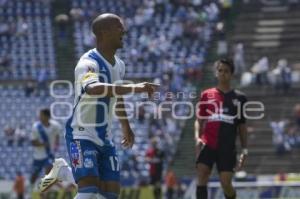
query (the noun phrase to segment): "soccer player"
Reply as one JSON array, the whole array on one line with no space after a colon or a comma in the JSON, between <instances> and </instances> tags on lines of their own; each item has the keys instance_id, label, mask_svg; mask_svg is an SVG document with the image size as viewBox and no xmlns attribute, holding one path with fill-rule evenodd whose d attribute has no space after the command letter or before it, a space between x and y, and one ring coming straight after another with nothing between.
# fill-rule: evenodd
<instances>
[{"instance_id":1,"label":"soccer player","mask_svg":"<svg viewBox=\"0 0 300 199\"><path fill-rule=\"evenodd\" d=\"M113 113L113 107L116 102L116 115L120 121L123 134L122 144L126 147L131 147L134 143L134 134L129 124L124 107L122 95L132 93L138 93L147 92L151 97L157 85L149 83L127 84L116 84L115 82L123 79L125 72L125 67L124 63L119 57L115 55L116 50L123 47L123 38L125 31L123 20L118 16L110 13L106 13L98 16L92 23L92 30L96 38L96 48L88 51L80 59L75 69L75 103L72 117L67 121L66 128L66 142L72 168L73 175L78 186L78 191L75 199L84 199L105 198L112 199L117 198L120 190L119 175L119 165L115 147L112 142L111 126ZM59 172L60 168L64 168L68 165L62 160L57 160L52 171L53 175L49 175L42 179L41 186L41 190L45 190L48 186L58 180L62 180L61 175L72 177L68 174L68 169L61 169L66 172Z\"/></svg>"},{"instance_id":2,"label":"soccer player","mask_svg":"<svg viewBox=\"0 0 300 199\"><path fill-rule=\"evenodd\" d=\"M247 135L246 120L243 114L243 106L247 100L244 94L232 88L230 83L234 73L234 63L229 59L222 59L216 62L216 76L218 80L217 86L206 90L201 93L201 98L198 104L198 111L197 119L195 122L195 127L196 139L199 150L198 151L198 157L196 162L198 175L198 182L196 194L198 199L207 199L208 195L207 190L207 185L214 163L216 164L220 179L220 181L226 199L236 199L236 194L232 184L233 171L241 169L244 164L248 152L247 147ZM236 166L236 151L235 142L237 134L239 135L242 149L242 152L239 158L238 164Z\"/></svg>"},{"instance_id":3,"label":"soccer player","mask_svg":"<svg viewBox=\"0 0 300 199\"><path fill-rule=\"evenodd\" d=\"M49 173L52 167L52 164L54 160L54 152L58 149L59 143L59 135L61 132L61 128L60 124L56 121L51 119L51 114L49 109L45 108L39 111L39 120L33 124L31 138L31 143L33 147L33 165L32 174L30 180L32 186L35 183L38 176L44 167L45 173Z\"/></svg>"}]
</instances>

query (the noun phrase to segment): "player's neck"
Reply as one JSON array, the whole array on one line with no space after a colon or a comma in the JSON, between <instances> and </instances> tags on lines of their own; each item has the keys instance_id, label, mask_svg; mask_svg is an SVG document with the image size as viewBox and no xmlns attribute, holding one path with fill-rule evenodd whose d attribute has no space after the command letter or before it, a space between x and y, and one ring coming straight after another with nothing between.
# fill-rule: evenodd
<instances>
[{"instance_id":1,"label":"player's neck","mask_svg":"<svg viewBox=\"0 0 300 199\"><path fill-rule=\"evenodd\" d=\"M219 83L217 87L218 89L225 93L231 90L231 86L230 83Z\"/></svg>"},{"instance_id":2,"label":"player's neck","mask_svg":"<svg viewBox=\"0 0 300 199\"><path fill-rule=\"evenodd\" d=\"M102 45L98 45L97 47L97 51L98 51L113 67L115 63L115 60L114 56L116 52L116 50Z\"/></svg>"},{"instance_id":3,"label":"player's neck","mask_svg":"<svg viewBox=\"0 0 300 199\"><path fill-rule=\"evenodd\" d=\"M48 121L42 121L40 122L44 125L43 126L47 127L50 126L50 122Z\"/></svg>"}]
</instances>

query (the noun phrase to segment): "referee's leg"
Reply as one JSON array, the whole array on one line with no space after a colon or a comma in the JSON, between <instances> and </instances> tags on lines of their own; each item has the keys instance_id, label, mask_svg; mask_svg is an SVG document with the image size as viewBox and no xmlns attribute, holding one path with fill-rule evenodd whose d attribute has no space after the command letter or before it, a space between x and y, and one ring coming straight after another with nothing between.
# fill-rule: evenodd
<instances>
[{"instance_id":1,"label":"referee's leg","mask_svg":"<svg viewBox=\"0 0 300 199\"><path fill-rule=\"evenodd\" d=\"M197 165L198 181L196 193L197 199L207 199L208 197L207 185L208 183L211 172L211 168L205 164L201 163L197 163Z\"/></svg>"},{"instance_id":2,"label":"referee's leg","mask_svg":"<svg viewBox=\"0 0 300 199\"><path fill-rule=\"evenodd\" d=\"M217 163L216 161L218 172L219 172L220 182L223 189L224 193L226 199L236 199L236 193L234 189L232 184L232 180L234 172L234 168L236 164L236 151L234 150L219 150L217 154Z\"/></svg>"},{"instance_id":3,"label":"referee's leg","mask_svg":"<svg viewBox=\"0 0 300 199\"><path fill-rule=\"evenodd\" d=\"M236 199L236 194L232 184L233 172L225 171L223 171L219 173L220 181L221 185L223 189L224 193L226 199Z\"/></svg>"},{"instance_id":4,"label":"referee's leg","mask_svg":"<svg viewBox=\"0 0 300 199\"><path fill-rule=\"evenodd\" d=\"M204 145L201 149L196 162L197 165L198 181L197 189L196 193L197 199L207 199L208 197L207 185L208 183L212 168L215 161L216 156L215 151L210 149L209 147Z\"/></svg>"}]
</instances>

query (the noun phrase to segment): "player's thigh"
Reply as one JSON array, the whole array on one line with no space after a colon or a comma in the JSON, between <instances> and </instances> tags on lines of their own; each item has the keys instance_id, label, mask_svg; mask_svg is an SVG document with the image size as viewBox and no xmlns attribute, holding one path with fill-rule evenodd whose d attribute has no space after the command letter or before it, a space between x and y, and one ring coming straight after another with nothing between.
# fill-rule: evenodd
<instances>
[{"instance_id":1,"label":"player's thigh","mask_svg":"<svg viewBox=\"0 0 300 199\"><path fill-rule=\"evenodd\" d=\"M98 159L98 155L97 146L93 143L91 141L85 140L78 140L66 139L67 145L67 149L68 151L71 164L72 170L73 175L76 183L83 186L87 185L91 186L95 186L97 187L101 185L99 181L99 175L98 166L99 168Z\"/></svg>"},{"instance_id":2,"label":"player's thigh","mask_svg":"<svg viewBox=\"0 0 300 199\"><path fill-rule=\"evenodd\" d=\"M216 160L216 154L215 150L210 149L208 146L204 146L198 156L196 163L198 177L198 181L199 185L206 185L208 182L211 172L213 166Z\"/></svg>"},{"instance_id":3,"label":"player's thigh","mask_svg":"<svg viewBox=\"0 0 300 199\"><path fill-rule=\"evenodd\" d=\"M105 189L101 191L107 192L110 192L119 194L120 190L120 168L118 158L117 156L115 147L110 145L107 145L102 147L98 150L100 151L100 155L98 156L100 180L103 181L103 182Z\"/></svg>"}]
</instances>

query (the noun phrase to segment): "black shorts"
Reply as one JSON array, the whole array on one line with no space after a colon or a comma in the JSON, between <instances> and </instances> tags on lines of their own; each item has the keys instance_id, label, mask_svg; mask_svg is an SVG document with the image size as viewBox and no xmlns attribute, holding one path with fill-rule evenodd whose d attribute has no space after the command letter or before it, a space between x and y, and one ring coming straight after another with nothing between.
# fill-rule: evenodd
<instances>
[{"instance_id":1,"label":"black shorts","mask_svg":"<svg viewBox=\"0 0 300 199\"><path fill-rule=\"evenodd\" d=\"M206 144L201 150L201 151L197 159L196 164L201 163L206 165L210 168L212 169L215 162L217 167L218 172L222 172L226 171L233 172L234 169L236 165L236 150L228 150L230 149L222 150L218 149L216 150L209 148Z\"/></svg>"}]
</instances>

